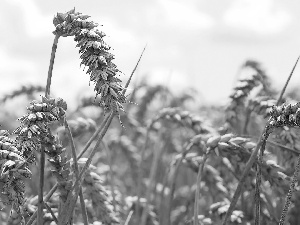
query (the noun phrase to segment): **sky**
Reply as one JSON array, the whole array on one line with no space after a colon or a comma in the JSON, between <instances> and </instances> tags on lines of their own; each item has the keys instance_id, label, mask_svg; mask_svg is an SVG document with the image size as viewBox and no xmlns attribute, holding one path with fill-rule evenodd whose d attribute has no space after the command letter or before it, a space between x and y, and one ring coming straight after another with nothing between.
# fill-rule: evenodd
<instances>
[{"instance_id":1,"label":"sky","mask_svg":"<svg viewBox=\"0 0 300 225\"><path fill-rule=\"evenodd\" d=\"M0 0L0 71L1 83L0 96L24 84L36 84L45 85L46 81L51 49L54 36L51 32L55 29L52 22L54 15L58 12L65 12L75 7L76 11L90 15L92 20L101 25L99 29L104 31L107 35L104 40L112 47L115 55L115 63L124 74L122 79L126 81L135 65L143 48L147 44L146 50L134 79L141 80L144 76L152 83L160 83L165 84L176 93L191 87L199 91L198 99L204 103L215 104L223 104L228 98L240 67L246 60L251 59L259 61L272 79L276 88L281 89L300 53L300 1L294 0L285 1L275 0L134 0L103 0L99 1L87 0L72 1L68 0L61 1L57 0L46 1L30 0ZM55 95L74 103L83 95L89 95L93 93L93 85L89 86L89 78L79 66L80 62L78 51L72 37L60 38L53 71L52 90ZM297 68L291 83L295 86L300 84L300 70Z\"/></svg>"}]
</instances>

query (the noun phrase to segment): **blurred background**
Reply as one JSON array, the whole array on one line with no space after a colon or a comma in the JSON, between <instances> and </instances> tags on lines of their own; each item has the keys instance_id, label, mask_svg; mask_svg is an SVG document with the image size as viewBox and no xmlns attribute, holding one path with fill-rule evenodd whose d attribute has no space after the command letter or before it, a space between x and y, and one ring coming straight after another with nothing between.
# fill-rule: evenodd
<instances>
[{"instance_id":1,"label":"blurred background","mask_svg":"<svg viewBox=\"0 0 300 225\"><path fill-rule=\"evenodd\" d=\"M237 77L240 66L248 59L253 59L259 61L272 79L276 87L280 89L291 70L299 54L300 40L299 12L300 2L295 0L284 1L274 0L187 0L183 1L175 0L129 0L75 1L1 0L0 5L0 69L1 85L0 94L7 93L23 84L38 84L45 85L49 62L51 48L54 36L52 32L54 28L52 21L55 12L65 12L75 7L77 11L90 15L92 20L100 24L107 35L105 40L113 49L116 58L115 62L124 74L123 80L127 79L135 65L143 48L147 43L147 48L134 79L140 80L144 77L151 83L164 83L173 91L178 92L189 87L195 88L199 94L198 98L202 103L223 104L227 98ZM80 94L93 92L93 84L88 88L89 78L79 66L80 62L78 51L72 38L60 38L55 63L52 90L59 96L65 99L70 103L77 101L79 89ZM291 83L295 86L299 85L300 77L297 69Z\"/></svg>"}]
</instances>

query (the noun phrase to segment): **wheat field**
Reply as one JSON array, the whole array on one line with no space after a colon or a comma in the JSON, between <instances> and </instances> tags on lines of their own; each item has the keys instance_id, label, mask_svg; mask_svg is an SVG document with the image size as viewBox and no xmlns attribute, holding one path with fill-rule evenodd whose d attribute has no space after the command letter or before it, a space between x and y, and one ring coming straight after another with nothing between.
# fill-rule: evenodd
<instances>
[{"instance_id":1,"label":"wheat field","mask_svg":"<svg viewBox=\"0 0 300 225\"><path fill-rule=\"evenodd\" d=\"M153 225L266 224L300 224L300 216L296 208L300 205L298 179L300 167L300 141L299 137L300 113L299 92L287 89L294 67L282 90L273 89L272 81L259 62L250 59L241 66L241 71L247 71L247 76L238 78L226 104L214 105L199 104L195 99L196 93L189 90L181 93L174 93L165 86L148 84L145 80L135 84L132 92L128 93L128 87L146 48L142 52L130 77L125 77L115 64L111 48L105 41L105 35L90 17L73 9L64 13L57 13L54 18L54 39L51 53L46 87L37 85L23 86L1 97L0 166L0 224L7 225L27 224L50 225L90 224L97 225ZM74 110L68 110L67 102L50 91L58 41L63 37L74 37L81 62L95 90L94 96L82 96ZM21 103L27 102L17 119L14 113L10 112L12 107L20 107Z\"/></svg>"}]
</instances>

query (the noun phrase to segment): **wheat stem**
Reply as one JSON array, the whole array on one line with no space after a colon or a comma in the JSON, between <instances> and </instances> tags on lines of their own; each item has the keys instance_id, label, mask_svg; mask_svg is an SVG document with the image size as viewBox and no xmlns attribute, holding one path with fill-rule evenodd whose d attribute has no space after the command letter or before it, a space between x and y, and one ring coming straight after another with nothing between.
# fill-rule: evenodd
<instances>
[{"instance_id":1,"label":"wheat stem","mask_svg":"<svg viewBox=\"0 0 300 225\"><path fill-rule=\"evenodd\" d=\"M75 175L76 179L78 179L79 173L79 169L76 154L76 149L73 137L68 123L66 119L66 117L64 120L65 128L67 132L70 142L71 146L72 154L75 170ZM84 225L88 225L89 224L88 222L87 213L86 209L83 195L82 188L83 187L79 186L79 192L81 208Z\"/></svg>"},{"instance_id":2,"label":"wheat stem","mask_svg":"<svg viewBox=\"0 0 300 225\"><path fill-rule=\"evenodd\" d=\"M124 224L124 225L128 225L133 214L133 210L131 210L128 215Z\"/></svg>"},{"instance_id":3,"label":"wheat stem","mask_svg":"<svg viewBox=\"0 0 300 225\"><path fill-rule=\"evenodd\" d=\"M44 198L44 202L47 202L51 197L56 190L58 186L57 183L56 183ZM37 209L33 214L28 221L26 225L31 225L33 223L37 216Z\"/></svg>"},{"instance_id":4,"label":"wheat stem","mask_svg":"<svg viewBox=\"0 0 300 225\"><path fill-rule=\"evenodd\" d=\"M168 181L168 176L170 169L169 167L168 170L164 175L162 186L162 189L158 198L159 198L160 204L160 208L159 206L160 211L159 216L159 224L163 224L164 220L164 217L162 217L166 214L163 213L165 208L164 209L165 205L164 203L165 197L165 192Z\"/></svg>"},{"instance_id":5,"label":"wheat stem","mask_svg":"<svg viewBox=\"0 0 300 225\"><path fill-rule=\"evenodd\" d=\"M111 151L108 146L104 141L102 141L102 145L106 151L107 153L108 160L110 171L110 184L112 195L112 202L114 211L116 211L116 204L115 193L114 182L113 165Z\"/></svg>"},{"instance_id":6,"label":"wheat stem","mask_svg":"<svg viewBox=\"0 0 300 225\"><path fill-rule=\"evenodd\" d=\"M141 151L141 159L139 165L138 172L138 176L137 193L137 200L136 211L138 219L138 223L136 224L140 225L140 219L141 219L138 215L138 214L140 210L140 202L142 186L143 172L143 166L142 166L144 161L146 149L148 142L150 130L150 127L148 127L146 133L145 139L143 147Z\"/></svg>"},{"instance_id":7,"label":"wheat stem","mask_svg":"<svg viewBox=\"0 0 300 225\"><path fill-rule=\"evenodd\" d=\"M290 183L290 187L288 193L286 197L285 203L283 208L279 223L279 225L284 225L285 220L289 207L291 203L291 201L292 195L295 190L295 185L297 181L297 179L300 169L300 154L297 159L297 164L292 178L292 182Z\"/></svg>"},{"instance_id":8,"label":"wheat stem","mask_svg":"<svg viewBox=\"0 0 300 225\"><path fill-rule=\"evenodd\" d=\"M269 143L273 145L277 146L285 150L290 151L298 155L300 154L300 151L292 148L287 147L279 143L273 141L267 140L267 143Z\"/></svg>"},{"instance_id":9,"label":"wheat stem","mask_svg":"<svg viewBox=\"0 0 300 225\"><path fill-rule=\"evenodd\" d=\"M60 36L59 35L55 35L54 42L53 42L51 55L49 68L48 71L47 83L46 88L45 95L47 98L50 94L50 90L52 75L53 68L54 64L55 56L56 53L58 40Z\"/></svg>"},{"instance_id":10,"label":"wheat stem","mask_svg":"<svg viewBox=\"0 0 300 225\"><path fill-rule=\"evenodd\" d=\"M88 225L89 224L88 221L87 211L85 205L83 193L81 185L80 187L79 193L81 208L83 221L84 223L84 225Z\"/></svg>"},{"instance_id":11,"label":"wheat stem","mask_svg":"<svg viewBox=\"0 0 300 225\"><path fill-rule=\"evenodd\" d=\"M279 223L279 219L277 217L277 213L274 207L273 206L273 201L272 196L271 198L265 190L262 190L262 192L264 195L266 202L265 200L266 207L269 212L269 213L271 216L273 221L277 223Z\"/></svg>"},{"instance_id":12,"label":"wheat stem","mask_svg":"<svg viewBox=\"0 0 300 225\"><path fill-rule=\"evenodd\" d=\"M260 193L261 177L261 168L259 164L258 163L256 167L257 169L256 177L255 192L255 225L260 225L261 208Z\"/></svg>"},{"instance_id":13,"label":"wheat stem","mask_svg":"<svg viewBox=\"0 0 300 225\"><path fill-rule=\"evenodd\" d=\"M54 213L49 205L45 202L44 201L44 205L45 207L52 216L53 220L57 223L58 223L58 221Z\"/></svg>"},{"instance_id":14,"label":"wheat stem","mask_svg":"<svg viewBox=\"0 0 300 225\"><path fill-rule=\"evenodd\" d=\"M198 225L199 224L198 219L198 215L199 211L198 207L198 203L200 195L200 189L202 176L204 168L205 163L208 158L208 156L209 155L205 154L202 161L201 166L199 168L197 176L197 182L195 198L194 211L194 220L193 224L196 225Z\"/></svg>"},{"instance_id":15,"label":"wheat stem","mask_svg":"<svg viewBox=\"0 0 300 225\"><path fill-rule=\"evenodd\" d=\"M38 199L38 216L37 220L38 224L43 224L43 206L44 206L43 202L43 198L44 178L44 174L45 160L45 156L44 147L41 148L40 163L40 167L39 169L40 173L40 177L39 182L40 182L39 186ZM51 84L52 74L54 63L55 55L57 47L58 39L59 39L59 35L55 35L54 41L52 46L52 50L50 60L50 65L49 65L47 81L45 93L45 96L47 99L50 94L50 88Z\"/></svg>"},{"instance_id":16,"label":"wheat stem","mask_svg":"<svg viewBox=\"0 0 300 225\"><path fill-rule=\"evenodd\" d=\"M170 190L168 198L167 206L166 219L166 224L169 225L170 225L171 218L171 214L173 198L175 190L175 183L178 173L179 168L183 159L183 157L182 157L176 161L174 168L174 171L171 172L172 167L170 170L172 176L170 178Z\"/></svg>"},{"instance_id":17,"label":"wheat stem","mask_svg":"<svg viewBox=\"0 0 300 225\"><path fill-rule=\"evenodd\" d=\"M189 152L190 148L186 147L188 148L182 153L181 152L181 157L175 161L174 171L171 172L172 175L170 179L170 191L168 199L167 208L167 214L166 212L167 218L166 224L169 225L170 225L171 217L172 204L175 191L175 186L176 180L178 173L178 171L183 160L187 153ZM171 167L170 171L172 169Z\"/></svg>"},{"instance_id":18,"label":"wheat stem","mask_svg":"<svg viewBox=\"0 0 300 225\"><path fill-rule=\"evenodd\" d=\"M157 169L158 165L159 157L161 155L161 151L162 151L160 147L155 151L154 152L154 156L151 167L150 172L149 183L148 187L146 191L146 203L144 208L143 211L141 218L141 225L145 225L148 213L150 200L151 196L151 193L154 187L154 185L152 185L156 182L154 182Z\"/></svg>"},{"instance_id":19,"label":"wheat stem","mask_svg":"<svg viewBox=\"0 0 300 225\"><path fill-rule=\"evenodd\" d=\"M299 56L296 61L296 63L295 63L293 68L284 86L278 99L276 105L277 106L279 105L282 99L283 95L284 94L288 84L291 78L296 67L299 60L300 56Z\"/></svg>"},{"instance_id":20,"label":"wheat stem","mask_svg":"<svg viewBox=\"0 0 300 225\"><path fill-rule=\"evenodd\" d=\"M242 132L243 135L247 134L248 127L248 123L249 124L252 111L249 109L248 109L246 113L244 126Z\"/></svg>"},{"instance_id":21,"label":"wheat stem","mask_svg":"<svg viewBox=\"0 0 300 225\"><path fill-rule=\"evenodd\" d=\"M44 146L42 146L40 155L39 170L40 174L39 181L38 198L38 206L37 219L37 223L39 224L43 224L43 205L44 207L43 201L43 197L44 179L44 173L45 161L45 157Z\"/></svg>"}]
</instances>

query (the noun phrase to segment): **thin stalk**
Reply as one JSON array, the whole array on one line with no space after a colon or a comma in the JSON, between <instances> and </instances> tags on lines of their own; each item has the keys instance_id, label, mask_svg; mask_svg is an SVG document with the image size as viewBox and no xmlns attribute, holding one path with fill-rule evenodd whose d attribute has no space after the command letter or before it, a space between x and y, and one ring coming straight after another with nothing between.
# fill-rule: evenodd
<instances>
[{"instance_id":1,"label":"thin stalk","mask_svg":"<svg viewBox=\"0 0 300 225\"><path fill-rule=\"evenodd\" d=\"M248 133L248 126L249 124L252 111L251 109L247 109L246 112L245 121L244 126L242 131L242 135L247 135ZM245 211L246 213L246 208L247 210L245 203L244 193L241 193L241 205L244 213Z\"/></svg>"},{"instance_id":2,"label":"thin stalk","mask_svg":"<svg viewBox=\"0 0 300 225\"><path fill-rule=\"evenodd\" d=\"M54 63L56 51L57 49L58 40L60 36L59 35L55 35L54 41L52 46L52 50L51 54L49 67L48 72L47 82L46 86L45 95L47 98L50 94L50 90L52 75Z\"/></svg>"},{"instance_id":3,"label":"thin stalk","mask_svg":"<svg viewBox=\"0 0 300 225\"><path fill-rule=\"evenodd\" d=\"M175 191L176 178L177 178L179 168L184 157L183 155L176 163L174 167L175 167L173 173L172 171L172 175L170 179L170 190L167 205L167 214L166 212L167 218L166 224L168 225L172 225L170 224L171 218L171 216L172 204Z\"/></svg>"},{"instance_id":4,"label":"thin stalk","mask_svg":"<svg viewBox=\"0 0 300 225\"><path fill-rule=\"evenodd\" d=\"M44 205L45 207L52 216L53 220L57 223L58 223L58 221L50 206L45 202L44 201Z\"/></svg>"},{"instance_id":5,"label":"thin stalk","mask_svg":"<svg viewBox=\"0 0 300 225\"><path fill-rule=\"evenodd\" d=\"M65 129L66 129L71 145L72 154L75 170L75 175L76 179L78 179L79 173L79 169L76 154L76 149L74 141L70 128L66 119L65 117L64 119ZM84 200L82 189L82 186L79 186L79 192L81 208L84 225L88 225L89 224L88 222L87 213Z\"/></svg>"},{"instance_id":6,"label":"thin stalk","mask_svg":"<svg viewBox=\"0 0 300 225\"><path fill-rule=\"evenodd\" d=\"M299 60L300 56L299 56L296 61L296 63L295 63L293 68L284 86L278 99L276 105L277 106L279 105L282 99L283 95L284 94L288 84L291 78L296 67Z\"/></svg>"},{"instance_id":7,"label":"thin stalk","mask_svg":"<svg viewBox=\"0 0 300 225\"><path fill-rule=\"evenodd\" d=\"M175 163L174 170L170 179L170 190L167 204L167 208L166 219L167 217L166 225L172 225L170 224L171 220L171 216L172 204L175 191L175 186L178 173L178 171L183 160L186 155L190 150L191 149L190 147L192 146L187 146L184 152L180 154L182 155L181 156ZM162 213L162 209L161 207L161 211ZM172 169L171 167L170 170Z\"/></svg>"},{"instance_id":8,"label":"thin stalk","mask_svg":"<svg viewBox=\"0 0 300 225\"><path fill-rule=\"evenodd\" d=\"M197 183L195 196L194 213L194 220L193 224L195 225L199 225L198 220L198 215L199 211L198 207L198 203L200 195L200 189L202 177L203 172L205 163L208 158L208 156L209 155L205 154L203 159L202 162L201 166L199 168L197 178Z\"/></svg>"},{"instance_id":9,"label":"thin stalk","mask_svg":"<svg viewBox=\"0 0 300 225\"><path fill-rule=\"evenodd\" d=\"M40 161L40 165L39 169L40 173L39 183L38 202L38 216L37 220L38 224L43 224L43 206L44 206L43 202L43 198L44 178L44 174L45 160L45 156L44 147L42 147L41 150ZM53 42L51 54L49 67L48 72L46 87L45 93L45 97L48 97L50 94L50 90L52 75L55 57L59 35L55 35L54 42Z\"/></svg>"},{"instance_id":10,"label":"thin stalk","mask_svg":"<svg viewBox=\"0 0 300 225\"><path fill-rule=\"evenodd\" d=\"M146 44L136 64L130 76L130 77L126 83L126 84L123 91L122 92L123 96L125 94L126 90L128 87L130 83L134 73L136 70L139 64L145 50L147 46L147 44Z\"/></svg>"},{"instance_id":11,"label":"thin stalk","mask_svg":"<svg viewBox=\"0 0 300 225\"><path fill-rule=\"evenodd\" d=\"M39 224L43 224L43 208L44 204L43 197L44 179L44 173L45 161L45 157L44 146L42 146L40 155L39 170L40 174L39 179L38 199L38 204L37 219L37 223Z\"/></svg>"},{"instance_id":12,"label":"thin stalk","mask_svg":"<svg viewBox=\"0 0 300 225\"><path fill-rule=\"evenodd\" d=\"M246 113L246 116L244 126L242 132L243 135L247 134L248 125L250 121L250 117L252 112L249 108Z\"/></svg>"},{"instance_id":13,"label":"thin stalk","mask_svg":"<svg viewBox=\"0 0 300 225\"><path fill-rule=\"evenodd\" d=\"M175 183L178 174L178 170L182 161L182 157L176 164L170 180L170 192L168 198L167 206L166 221L167 219L166 224L169 225L170 225L171 217L172 205L175 189Z\"/></svg>"},{"instance_id":14,"label":"thin stalk","mask_svg":"<svg viewBox=\"0 0 300 225\"><path fill-rule=\"evenodd\" d=\"M286 197L285 203L283 208L279 223L279 225L284 225L286 216L290 206L291 202L292 195L295 190L295 185L297 181L297 178L299 174L300 168L300 154L297 159L297 162L295 170L292 179L292 183L291 181L289 191Z\"/></svg>"},{"instance_id":15,"label":"thin stalk","mask_svg":"<svg viewBox=\"0 0 300 225\"><path fill-rule=\"evenodd\" d=\"M144 144L143 148L141 152L141 159L139 165L138 172L138 176L137 193L137 202L136 206L137 220L138 221L137 225L140 225L140 219L141 219L138 214L140 211L140 202L142 186L143 172L143 166L142 166L144 162L145 155L146 149L148 142L149 137L150 127L148 127L146 133L145 141Z\"/></svg>"},{"instance_id":16,"label":"thin stalk","mask_svg":"<svg viewBox=\"0 0 300 225\"><path fill-rule=\"evenodd\" d=\"M261 168L259 164L259 162L256 167L257 169L256 177L255 192L255 225L260 225L261 209L260 191L261 179Z\"/></svg>"},{"instance_id":17,"label":"thin stalk","mask_svg":"<svg viewBox=\"0 0 300 225\"><path fill-rule=\"evenodd\" d=\"M272 204L273 204L273 199L267 194L265 190L262 190L262 194L263 193L266 200L265 202L267 210L268 210L270 215L272 218L274 222L279 223L279 219L277 217L276 213Z\"/></svg>"},{"instance_id":18,"label":"thin stalk","mask_svg":"<svg viewBox=\"0 0 300 225\"><path fill-rule=\"evenodd\" d=\"M169 173L170 168L168 168L168 170L165 174L163 179L162 188L162 189L159 196L160 205L159 209L160 207L159 220L159 224L163 224L164 220L163 216L164 206L165 194L164 196L165 191L168 181L168 176L167 176Z\"/></svg>"},{"instance_id":19,"label":"thin stalk","mask_svg":"<svg viewBox=\"0 0 300 225\"><path fill-rule=\"evenodd\" d=\"M125 222L124 225L128 225L133 214L133 210L132 209L129 213Z\"/></svg>"},{"instance_id":20,"label":"thin stalk","mask_svg":"<svg viewBox=\"0 0 300 225\"><path fill-rule=\"evenodd\" d=\"M56 190L58 186L57 184L53 186L53 187L44 198L44 202L47 202L51 197ZM31 216L26 225L31 225L35 220L37 216L37 209L32 216Z\"/></svg>"},{"instance_id":21,"label":"thin stalk","mask_svg":"<svg viewBox=\"0 0 300 225\"><path fill-rule=\"evenodd\" d=\"M114 176L112 167L113 165L111 153L111 151L108 146L104 141L102 141L102 145L106 151L107 153L108 160L110 171L110 184L112 195L112 202L114 211L116 211L116 202L115 198L116 199L115 195L114 180Z\"/></svg>"},{"instance_id":22,"label":"thin stalk","mask_svg":"<svg viewBox=\"0 0 300 225\"><path fill-rule=\"evenodd\" d=\"M287 147L279 143L273 141L267 140L267 143L269 143L273 145L277 146L285 150L290 151L293 153L297 154L298 156L300 153L300 151L298 150Z\"/></svg>"},{"instance_id":23,"label":"thin stalk","mask_svg":"<svg viewBox=\"0 0 300 225\"><path fill-rule=\"evenodd\" d=\"M158 165L159 158L161 154L162 151L160 147L155 151L154 152L154 157L153 159L151 168L150 173L149 183L148 187L146 191L146 203L144 208L143 211L141 219L141 225L145 225L146 223L147 216L149 208L149 204L151 200L151 193L154 187L153 186L157 169Z\"/></svg>"},{"instance_id":24,"label":"thin stalk","mask_svg":"<svg viewBox=\"0 0 300 225\"><path fill-rule=\"evenodd\" d=\"M88 225L89 224L88 221L87 211L85 205L83 193L82 188L80 185L79 195L81 207L83 221L84 223L84 225Z\"/></svg>"}]
</instances>

